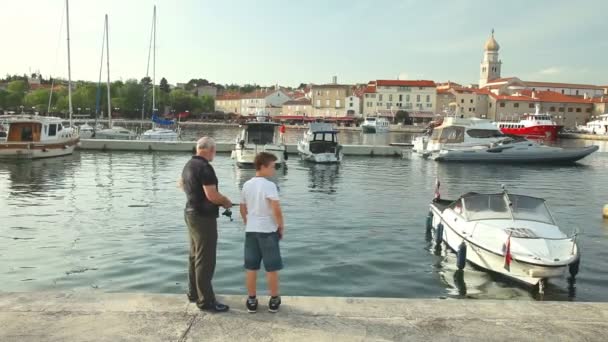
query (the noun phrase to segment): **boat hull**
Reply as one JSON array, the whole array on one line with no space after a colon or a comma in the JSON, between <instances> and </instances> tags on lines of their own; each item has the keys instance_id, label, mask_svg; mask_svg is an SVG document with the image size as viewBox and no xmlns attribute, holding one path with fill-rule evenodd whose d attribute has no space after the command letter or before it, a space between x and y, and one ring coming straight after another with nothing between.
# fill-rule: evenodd
<instances>
[{"instance_id":1,"label":"boat hull","mask_svg":"<svg viewBox=\"0 0 608 342\"><path fill-rule=\"evenodd\" d=\"M527 138L536 139L542 139L552 141L557 140L559 131L562 129L562 126L554 125L540 125L536 126L517 128L506 128L502 127L501 130L504 134L520 136Z\"/></svg>"},{"instance_id":2,"label":"boat hull","mask_svg":"<svg viewBox=\"0 0 608 342\"><path fill-rule=\"evenodd\" d=\"M375 126L368 126L362 125L361 128L363 133L376 133L377 131Z\"/></svg>"},{"instance_id":3,"label":"boat hull","mask_svg":"<svg viewBox=\"0 0 608 342\"><path fill-rule=\"evenodd\" d=\"M275 164L277 168L281 168L285 162L285 158L286 152L284 148L266 148L259 146L256 148L247 148L247 147L243 149L239 148L232 150L231 157L235 160L238 167L243 168L253 168L255 156L260 152L265 152L273 154L277 159Z\"/></svg>"},{"instance_id":4,"label":"boat hull","mask_svg":"<svg viewBox=\"0 0 608 342\"><path fill-rule=\"evenodd\" d=\"M472 264L483 269L500 274L505 277L530 285L536 285L543 279L563 277L566 273L569 266L568 264L558 265L550 265L534 264L519 260L513 259L509 267L505 267L505 256L497 254L473 243L460 233L452 226L447 221L442 219L441 210L431 204L430 208L433 215L432 224L432 228L437 235L438 230L437 228L439 224L443 225L441 240L453 251L458 251L460 244L464 241L467 247L466 260Z\"/></svg>"},{"instance_id":5,"label":"boat hull","mask_svg":"<svg viewBox=\"0 0 608 342\"><path fill-rule=\"evenodd\" d=\"M0 143L0 159L36 159L56 157L64 156L72 154L80 139L71 139L67 141L59 143L55 142L51 143Z\"/></svg>"},{"instance_id":6,"label":"boat hull","mask_svg":"<svg viewBox=\"0 0 608 342\"><path fill-rule=\"evenodd\" d=\"M495 149L474 149L452 150L443 150L433 154L431 158L438 162L460 162L464 163L469 162L480 163L478 162L489 163L540 163L565 164L577 162L599 149L599 147L594 145L579 149L570 149L552 150L524 153L518 152L516 149L511 151L507 148L499 152Z\"/></svg>"}]
</instances>

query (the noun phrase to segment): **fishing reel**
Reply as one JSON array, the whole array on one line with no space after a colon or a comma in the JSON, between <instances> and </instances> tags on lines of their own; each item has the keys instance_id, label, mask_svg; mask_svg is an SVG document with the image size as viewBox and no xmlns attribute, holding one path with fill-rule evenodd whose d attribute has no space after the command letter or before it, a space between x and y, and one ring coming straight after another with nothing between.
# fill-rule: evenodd
<instances>
[{"instance_id":1,"label":"fishing reel","mask_svg":"<svg viewBox=\"0 0 608 342\"><path fill-rule=\"evenodd\" d=\"M233 214L231 209L225 209L221 215L224 216L228 217L231 223L232 222L234 221L234 220L232 216L232 214Z\"/></svg>"}]
</instances>

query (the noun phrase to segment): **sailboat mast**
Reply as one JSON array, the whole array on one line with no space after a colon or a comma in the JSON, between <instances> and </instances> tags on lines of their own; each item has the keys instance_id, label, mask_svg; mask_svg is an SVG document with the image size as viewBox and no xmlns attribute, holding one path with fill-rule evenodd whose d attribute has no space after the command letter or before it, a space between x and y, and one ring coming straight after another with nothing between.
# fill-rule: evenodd
<instances>
[{"instance_id":1,"label":"sailboat mast","mask_svg":"<svg viewBox=\"0 0 608 342\"><path fill-rule=\"evenodd\" d=\"M69 17L69 0L66 0L66 12L67 34L67 46L68 68L68 109L70 126L73 127L73 121L72 114L73 116L72 97L72 92L71 69L71 63L70 44L70 40Z\"/></svg>"},{"instance_id":2,"label":"sailboat mast","mask_svg":"<svg viewBox=\"0 0 608 342\"><path fill-rule=\"evenodd\" d=\"M152 90L152 113L155 114L155 72L156 50L156 6L154 6L153 19L153 69Z\"/></svg>"},{"instance_id":3,"label":"sailboat mast","mask_svg":"<svg viewBox=\"0 0 608 342\"><path fill-rule=\"evenodd\" d=\"M110 85L109 52L109 33L108 16L106 13L105 18L106 43L106 51L107 73L107 103L108 105L107 110L109 123L108 124L108 128L112 128L112 118L111 95Z\"/></svg>"}]
</instances>

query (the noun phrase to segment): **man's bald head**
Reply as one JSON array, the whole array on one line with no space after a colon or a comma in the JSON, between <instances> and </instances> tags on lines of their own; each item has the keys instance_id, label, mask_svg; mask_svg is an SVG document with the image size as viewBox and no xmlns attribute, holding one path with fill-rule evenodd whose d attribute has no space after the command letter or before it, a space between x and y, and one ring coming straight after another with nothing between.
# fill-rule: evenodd
<instances>
[{"instance_id":1,"label":"man's bald head","mask_svg":"<svg viewBox=\"0 0 608 342\"><path fill-rule=\"evenodd\" d=\"M209 161L211 161L214 159L216 150L216 144L214 139L209 137L203 137L198 140L196 145L197 155L203 157Z\"/></svg>"}]
</instances>

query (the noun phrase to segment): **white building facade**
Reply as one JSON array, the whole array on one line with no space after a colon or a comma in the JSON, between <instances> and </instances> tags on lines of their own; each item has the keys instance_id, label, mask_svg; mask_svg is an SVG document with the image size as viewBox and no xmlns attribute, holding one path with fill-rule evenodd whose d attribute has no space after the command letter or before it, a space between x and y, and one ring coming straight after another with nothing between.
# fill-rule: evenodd
<instances>
[{"instance_id":1,"label":"white building facade","mask_svg":"<svg viewBox=\"0 0 608 342\"><path fill-rule=\"evenodd\" d=\"M243 94L241 97L241 115L254 115L259 112L263 111L278 115L283 104L291 99L283 90L272 90L270 91L257 91L247 94ZM277 112L276 108L280 110Z\"/></svg>"},{"instance_id":2,"label":"white building facade","mask_svg":"<svg viewBox=\"0 0 608 342\"><path fill-rule=\"evenodd\" d=\"M382 116L393 117L397 111L404 110L410 113L423 113L429 115L433 115L436 111L436 103L437 91L435 82L426 80L378 80L369 82L364 92L363 99L363 116L374 116L378 115Z\"/></svg>"}]
</instances>

